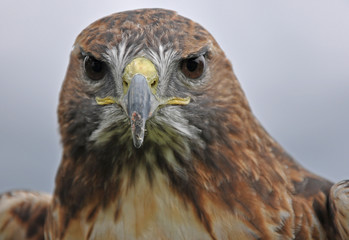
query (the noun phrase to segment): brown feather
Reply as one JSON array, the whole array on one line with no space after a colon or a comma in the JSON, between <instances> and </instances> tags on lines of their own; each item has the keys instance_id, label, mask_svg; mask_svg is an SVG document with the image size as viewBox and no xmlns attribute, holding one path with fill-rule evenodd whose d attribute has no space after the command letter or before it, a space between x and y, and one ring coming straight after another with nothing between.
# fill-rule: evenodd
<instances>
[{"instance_id":1,"label":"brown feather","mask_svg":"<svg viewBox=\"0 0 349 240\"><path fill-rule=\"evenodd\" d=\"M51 198L49 195L41 193L22 191L12 191L0 195L0 239L7 240L23 239L28 240L44 240L44 225Z\"/></svg>"}]
</instances>

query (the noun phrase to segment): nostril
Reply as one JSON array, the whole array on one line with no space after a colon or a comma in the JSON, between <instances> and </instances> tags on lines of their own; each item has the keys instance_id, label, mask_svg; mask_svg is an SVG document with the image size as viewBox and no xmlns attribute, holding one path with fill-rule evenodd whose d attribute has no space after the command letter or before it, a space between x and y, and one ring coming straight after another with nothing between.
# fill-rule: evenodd
<instances>
[{"instance_id":1,"label":"nostril","mask_svg":"<svg viewBox=\"0 0 349 240\"><path fill-rule=\"evenodd\" d=\"M157 81L155 79L151 84L151 86L152 88L156 86Z\"/></svg>"},{"instance_id":2,"label":"nostril","mask_svg":"<svg viewBox=\"0 0 349 240\"><path fill-rule=\"evenodd\" d=\"M122 83L123 87L124 94L126 94L128 90L129 86L129 83L128 82L124 80Z\"/></svg>"}]
</instances>

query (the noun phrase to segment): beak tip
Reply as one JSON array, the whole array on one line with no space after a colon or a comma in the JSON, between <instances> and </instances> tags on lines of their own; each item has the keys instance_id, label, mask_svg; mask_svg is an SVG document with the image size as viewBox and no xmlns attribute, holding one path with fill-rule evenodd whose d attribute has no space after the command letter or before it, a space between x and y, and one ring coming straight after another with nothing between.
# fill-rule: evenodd
<instances>
[{"instance_id":1,"label":"beak tip","mask_svg":"<svg viewBox=\"0 0 349 240\"><path fill-rule=\"evenodd\" d=\"M132 134L133 142L134 147L138 149L142 146L144 139L144 131L142 131L137 133L133 132Z\"/></svg>"},{"instance_id":2,"label":"beak tip","mask_svg":"<svg viewBox=\"0 0 349 240\"><path fill-rule=\"evenodd\" d=\"M138 149L142 146L144 140L145 124L146 119L143 118L140 113L134 112L131 115L131 120L130 118L131 124L131 129L133 141L134 146Z\"/></svg>"},{"instance_id":3,"label":"beak tip","mask_svg":"<svg viewBox=\"0 0 349 240\"><path fill-rule=\"evenodd\" d=\"M142 145L143 144L143 140L139 141L138 140L134 140L133 143L135 148L139 149Z\"/></svg>"}]
</instances>

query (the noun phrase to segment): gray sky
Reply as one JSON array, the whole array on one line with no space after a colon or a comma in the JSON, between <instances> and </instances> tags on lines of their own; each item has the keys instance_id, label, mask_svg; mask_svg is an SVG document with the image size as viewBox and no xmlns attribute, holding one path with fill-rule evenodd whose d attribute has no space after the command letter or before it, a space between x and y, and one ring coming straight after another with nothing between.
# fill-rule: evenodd
<instances>
[{"instance_id":1,"label":"gray sky","mask_svg":"<svg viewBox=\"0 0 349 240\"><path fill-rule=\"evenodd\" d=\"M213 34L232 62L236 73L246 93L255 114L272 136L283 145L286 150L307 168L334 181L349 178L349 0L264 0L190 1L186 0L166 1L155 0L123 1L62 0L58 1L32 0L0 0L0 69L1 73L0 90L0 192L12 189L32 189L52 192L55 174L61 155L56 114L60 86L64 77L70 51L75 38L80 31L93 21L111 13L132 9L148 7L159 7L171 9L200 23Z\"/></svg>"}]
</instances>

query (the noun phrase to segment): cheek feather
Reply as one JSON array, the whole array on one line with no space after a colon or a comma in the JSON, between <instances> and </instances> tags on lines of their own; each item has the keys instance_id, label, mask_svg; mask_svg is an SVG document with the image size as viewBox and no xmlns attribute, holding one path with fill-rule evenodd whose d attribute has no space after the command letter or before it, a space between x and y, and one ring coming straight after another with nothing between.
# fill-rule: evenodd
<instances>
[{"instance_id":1,"label":"cheek feather","mask_svg":"<svg viewBox=\"0 0 349 240\"><path fill-rule=\"evenodd\" d=\"M124 141L131 140L131 133L128 129L130 124L128 119L125 113L120 107L114 105L110 106L110 105L103 108L100 115L101 120L98 126L92 133L88 139L96 145L102 145L107 143L116 135L120 135L120 141Z\"/></svg>"},{"instance_id":2,"label":"cheek feather","mask_svg":"<svg viewBox=\"0 0 349 240\"><path fill-rule=\"evenodd\" d=\"M182 109L176 106L170 106L163 108L159 114L155 116L155 117L154 121L165 128L170 128L174 130L173 136L181 136L191 141L199 141L200 144L200 140L199 135L201 131L201 130L189 124L189 122L184 115Z\"/></svg>"}]
</instances>

